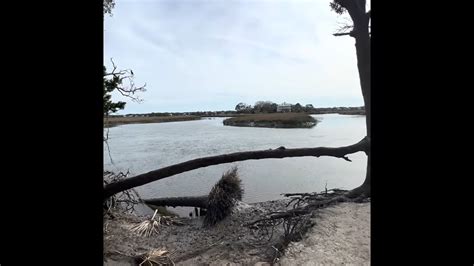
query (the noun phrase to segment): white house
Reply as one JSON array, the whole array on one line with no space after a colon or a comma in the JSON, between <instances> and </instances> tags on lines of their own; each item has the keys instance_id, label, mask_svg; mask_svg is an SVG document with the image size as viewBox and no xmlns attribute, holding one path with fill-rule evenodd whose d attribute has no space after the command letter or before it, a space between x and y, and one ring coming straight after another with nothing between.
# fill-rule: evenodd
<instances>
[{"instance_id":1,"label":"white house","mask_svg":"<svg viewBox=\"0 0 474 266\"><path fill-rule=\"evenodd\" d=\"M288 103L283 102L283 103L278 105L277 108L277 112L291 112L291 107L292 105Z\"/></svg>"}]
</instances>

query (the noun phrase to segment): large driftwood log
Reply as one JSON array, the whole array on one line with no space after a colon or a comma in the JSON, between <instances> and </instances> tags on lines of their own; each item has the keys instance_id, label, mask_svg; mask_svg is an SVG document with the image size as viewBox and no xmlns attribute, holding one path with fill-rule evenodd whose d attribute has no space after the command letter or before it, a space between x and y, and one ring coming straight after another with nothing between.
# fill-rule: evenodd
<instances>
[{"instance_id":1,"label":"large driftwood log","mask_svg":"<svg viewBox=\"0 0 474 266\"><path fill-rule=\"evenodd\" d=\"M206 194L205 196L185 197L175 197L163 198L143 199L144 203L156 206L166 206L175 207L179 206L186 207L190 207L207 208L208 197Z\"/></svg>"},{"instance_id":2,"label":"large driftwood log","mask_svg":"<svg viewBox=\"0 0 474 266\"><path fill-rule=\"evenodd\" d=\"M358 143L348 146L334 148L326 147L309 148L287 149L283 147L276 149L254 151L242 152L199 158L166 167L113 183L109 184L104 187L104 200L119 192L139 186L184 172L208 166L247 160L253 160L275 158L300 157L309 156L317 157L322 156L330 156L344 159L350 161L346 155L362 151L368 153L368 142L366 137Z\"/></svg>"}]
</instances>

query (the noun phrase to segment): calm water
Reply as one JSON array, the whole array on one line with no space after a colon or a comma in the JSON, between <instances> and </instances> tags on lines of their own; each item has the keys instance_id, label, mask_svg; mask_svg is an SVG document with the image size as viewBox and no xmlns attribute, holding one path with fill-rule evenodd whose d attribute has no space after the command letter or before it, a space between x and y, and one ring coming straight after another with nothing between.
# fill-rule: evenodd
<instances>
[{"instance_id":1,"label":"calm water","mask_svg":"<svg viewBox=\"0 0 474 266\"><path fill-rule=\"evenodd\" d=\"M166 123L121 125L110 129L109 136L109 145L113 163L111 163L106 147L104 149L104 170L125 171L130 170L131 176L196 158L234 152L267 149L283 146L287 148L296 148L326 146L331 147L343 146L356 143L366 135L365 116L326 114L327 115L312 115L321 122L311 129L285 129L238 127L223 126L222 122L224 118L207 118L202 120ZM245 190L244 201L250 203L282 198L280 193L323 191L326 183L328 188L338 188L351 189L361 184L364 180L366 168L366 157L363 151L349 156L352 162L330 157L304 157L277 159L269 159L245 161L206 167L180 174L136 188L140 195L144 198L206 195L226 170L235 164L238 168Z\"/></svg>"}]
</instances>

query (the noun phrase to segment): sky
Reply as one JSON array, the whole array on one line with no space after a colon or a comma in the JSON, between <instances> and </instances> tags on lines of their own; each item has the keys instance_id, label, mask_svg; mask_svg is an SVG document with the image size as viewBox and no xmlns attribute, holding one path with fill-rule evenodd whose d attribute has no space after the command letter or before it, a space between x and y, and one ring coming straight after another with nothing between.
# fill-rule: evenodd
<instances>
[{"instance_id":1,"label":"sky","mask_svg":"<svg viewBox=\"0 0 474 266\"><path fill-rule=\"evenodd\" d=\"M348 36L336 37L332 35L348 19L347 15L338 15L330 10L329 0L117 0L112 17L106 15L104 21L104 65L111 70L111 57L119 69L132 69L135 75L135 84L140 86L146 83L147 92L139 93L144 102L137 103L126 100L127 105L119 114L135 113L209 111L233 110L240 101L252 105L257 101L264 101L311 104L317 107L350 106L364 106L358 75L354 39ZM114 94L113 101L124 100L120 95Z\"/></svg>"}]
</instances>

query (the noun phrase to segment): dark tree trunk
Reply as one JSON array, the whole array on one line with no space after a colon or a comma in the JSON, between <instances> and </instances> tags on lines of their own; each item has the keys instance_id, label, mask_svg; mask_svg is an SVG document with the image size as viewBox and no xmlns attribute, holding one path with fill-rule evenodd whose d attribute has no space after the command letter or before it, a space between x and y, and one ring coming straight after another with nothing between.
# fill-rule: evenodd
<instances>
[{"instance_id":1,"label":"dark tree trunk","mask_svg":"<svg viewBox=\"0 0 474 266\"><path fill-rule=\"evenodd\" d=\"M368 19L364 20L360 18L362 25L358 27L357 32L355 35L356 43L356 50L361 88L364 100L366 116L366 121L367 135L369 143L369 148L367 152L367 168L365 180L362 185L352 191L348 196L355 197L363 193L368 197L370 197L370 193L371 163L371 154L370 150L371 136L371 82L370 45L370 39L368 31Z\"/></svg>"},{"instance_id":2,"label":"dark tree trunk","mask_svg":"<svg viewBox=\"0 0 474 266\"><path fill-rule=\"evenodd\" d=\"M350 197L356 197L362 194L370 198L371 188L371 158L370 145L372 137L371 130L371 62L370 39L369 26L370 16L370 12L366 12L365 6L366 2L365 0L335 0L347 10L354 24L353 30L349 35L355 38L355 44L357 60L361 89L364 101L366 116L366 121L367 137L369 145L366 153L368 157L367 160L367 168L365 180L362 185L351 191L348 195Z\"/></svg>"},{"instance_id":3,"label":"dark tree trunk","mask_svg":"<svg viewBox=\"0 0 474 266\"><path fill-rule=\"evenodd\" d=\"M157 206L166 206L175 207L179 206L186 207L191 207L206 208L207 206L208 196L197 196L193 197L177 197L163 198L145 199L143 200L145 204L147 204Z\"/></svg>"}]
</instances>

